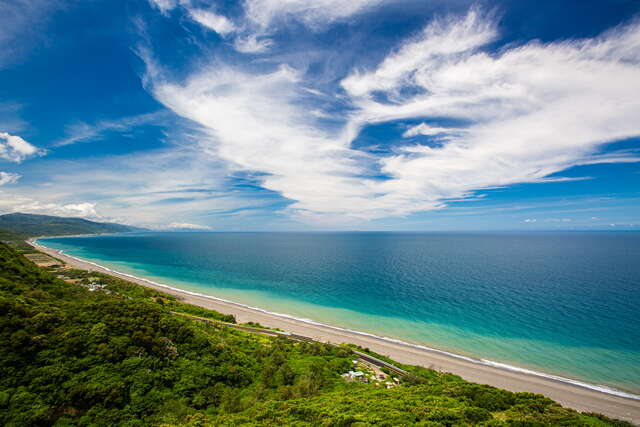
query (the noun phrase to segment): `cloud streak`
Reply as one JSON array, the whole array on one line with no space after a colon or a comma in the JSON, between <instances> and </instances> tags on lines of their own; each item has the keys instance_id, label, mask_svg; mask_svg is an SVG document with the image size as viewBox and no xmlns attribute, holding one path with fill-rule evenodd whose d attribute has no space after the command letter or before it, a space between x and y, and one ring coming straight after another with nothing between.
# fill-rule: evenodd
<instances>
[{"instance_id":1,"label":"cloud streak","mask_svg":"<svg viewBox=\"0 0 640 427\"><path fill-rule=\"evenodd\" d=\"M467 197L475 191L526 182L540 182L547 176L577 165L598 162L638 161L637 154L625 153L597 155L602 144L640 134L640 122L634 119L640 114L640 101L630 94L640 89L640 28L638 22L613 30L595 39L546 44L530 43L491 54L481 48L496 38L495 24L474 9L464 19L437 21L426 27L421 38L410 42L391 55L373 72L353 74L343 81L343 87L354 97L358 110L351 125L357 129L368 123L433 116L461 119L472 123L462 134L450 137L443 146L414 145L400 148L397 155L380 159L381 169L392 178L380 186L388 188L387 194L407 200L442 200ZM394 103L379 103L372 96L373 91L384 91ZM400 91L410 85L424 91L415 96L403 97ZM415 209L409 203L407 210Z\"/></svg>"},{"instance_id":2,"label":"cloud streak","mask_svg":"<svg viewBox=\"0 0 640 427\"><path fill-rule=\"evenodd\" d=\"M440 135L454 132L459 132L459 130L453 129L434 126L431 126L423 122L418 125L414 126L410 128L401 135L405 138L414 137L419 135L430 136Z\"/></svg>"},{"instance_id":3,"label":"cloud streak","mask_svg":"<svg viewBox=\"0 0 640 427\"><path fill-rule=\"evenodd\" d=\"M211 230L211 228L212 227L195 224L187 223L176 222L175 222L168 224L168 228L172 229L185 230Z\"/></svg>"},{"instance_id":4,"label":"cloud streak","mask_svg":"<svg viewBox=\"0 0 640 427\"><path fill-rule=\"evenodd\" d=\"M109 221L109 219L101 215L97 212L95 203L84 202L82 203L60 203L37 200L33 198L11 192L0 191L0 196L4 197L0 202L0 213L7 213L18 212L25 213L46 214L65 217L76 217L90 219L100 221Z\"/></svg>"},{"instance_id":5,"label":"cloud streak","mask_svg":"<svg viewBox=\"0 0 640 427\"><path fill-rule=\"evenodd\" d=\"M56 141L51 145L54 147L59 147L100 139L105 132L113 131L118 132L126 132L138 126L156 123L167 116L167 111L160 111L121 118L116 120L104 120L94 124L90 124L83 122L79 122L71 124L66 127L66 131L67 135L63 138Z\"/></svg>"},{"instance_id":6,"label":"cloud streak","mask_svg":"<svg viewBox=\"0 0 640 427\"><path fill-rule=\"evenodd\" d=\"M22 177L19 174L0 171L0 186L2 185L15 183Z\"/></svg>"},{"instance_id":7,"label":"cloud streak","mask_svg":"<svg viewBox=\"0 0 640 427\"><path fill-rule=\"evenodd\" d=\"M232 223L232 218L245 212L259 213L260 209L273 203L269 197L259 198L255 190L250 193L241 186L235 186L228 176L230 172L221 162L202 154L200 145L207 137L198 134L184 141L184 145L174 145L166 148L132 154L104 156L73 161L53 159L39 165L25 164L24 174L29 182L17 182L0 190L0 212L48 213L55 215L75 216L104 221L112 221L152 228L165 229L170 222L213 225ZM32 186L30 182L39 182L39 186ZM191 142L197 146L189 147L186 142ZM218 218L224 214L230 219ZM244 183L250 184L251 180L247 178Z\"/></svg>"},{"instance_id":8,"label":"cloud streak","mask_svg":"<svg viewBox=\"0 0 640 427\"><path fill-rule=\"evenodd\" d=\"M349 1L337 0L316 0L312 1L304 0L246 0L245 7L248 20L255 24L260 28L268 30L275 22L288 19L293 19L313 28L317 29L342 18L346 18L382 3L384 0L353 0Z\"/></svg>"},{"instance_id":9,"label":"cloud streak","mask_svg":"<svg viewBox=\"0 0 640 427\"><path fill-rule=\"evenodd\" d=\"M0 0L0 35L0 69L21 62L36 44L45 40L43 36L51 13L63 5L59 0Z\"/></svg>"},{"instance_id":10,"label":"cloud streak","mask_svg":"<svg viewBox=\"0 0 640 427\"><path fill-rule=\"evenodd\" d=\"M235 31L236 29L233 23L228 19L226 17L204 9L189 9L189 13L192 19L202 25L216 32L222 36Z\"/></svg>"},{"instance_id":11,"label":"cloud streak","mask_svg":"<svg viewBox=\"0 0 640 427\"><path fill-rule=\"evenodd\" d=\"M500 38L495 17L472 8L467 15L436 19L415 36L400 44L372 70L355 69L341 80L333 95L350 107L340 115L327 109L323 94L308 90L305 73L281 62L268 72L228 64L219 60L192 73L183 83L163 77L162 68L147 61L152 93L160 102L181 116L197 122L212 138L207 153L227 163L231 169L259 173L262 186L290 200L289 215L317 223L407 215L415 212L443 208L448 200L469 198L481 190L530 182L550 182L548 176L578 165L598 163L639 161L637 151L602 154L599 149L608 142L640 135L640 100L635 94L640 92L640 24L636 21L593 38L544 44L535 42L505 47L496 52L486 48ZM266 28L285 15L324 23L359 12L372 3L355 1L337 8L333 1L320 2L317 9L304 8L301 2L274 2L249 0L247 20ZM353 147L361 130L372 124L416 119L424 121L399 135L391 152L376 154ZM431 118L444 118L467 123L464 127L448 128L428 124ZM439 145L418 141L402 144L402 137L438 136Z\"/></svg>"}]
</instances>

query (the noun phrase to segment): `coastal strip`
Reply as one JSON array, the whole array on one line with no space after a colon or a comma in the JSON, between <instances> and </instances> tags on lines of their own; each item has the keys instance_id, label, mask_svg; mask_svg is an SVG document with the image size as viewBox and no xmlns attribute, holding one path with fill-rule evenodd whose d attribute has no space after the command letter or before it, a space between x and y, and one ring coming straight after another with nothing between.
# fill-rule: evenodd
<instances>
[{"instance_id":1,"label":"coastal strip","mask_svg":"<svg viewBox=\"0 0 640 427\"><path fill-rule=\"evenodd\" d=\"M173 295L184 302L223 313L234 315L238 322L255 322L292 333L306 336L319 341L335 343L352 343L375 351L401 363L418 365L444 372L451 372L469 381L493 386L516 392L529 392L542 394L565 406L584 412L596 412L615 418L624 419L640 426L640 401L636 395L615 390L602 386L592 385L569 379L540 373L491 361L474 359L367 333L345 329L268 311L197 293L186 291L123 273L65 254L61 251L47 248L30 239L28 243L43 252L62 261L75 268L104 273Z\"/></svg>"}]
</instances>

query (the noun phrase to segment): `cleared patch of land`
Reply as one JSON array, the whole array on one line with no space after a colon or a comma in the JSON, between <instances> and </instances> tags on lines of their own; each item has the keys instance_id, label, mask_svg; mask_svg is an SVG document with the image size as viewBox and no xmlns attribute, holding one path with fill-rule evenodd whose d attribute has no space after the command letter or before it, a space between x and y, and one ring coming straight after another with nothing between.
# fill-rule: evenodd
<instances>
[{"instance_id":1,"label":"cleared patch of land","mask_svg":"<svg viewBox=\"0 0 640 427\"><path fill-rule=\"evenodd\" d=\"M55 265L60 265L61 263L57 260L47 255L39 253L34 253L30 254L24 254L24 256L35 264L40 267L49 267Z\"/></svg>"}]
</instances>

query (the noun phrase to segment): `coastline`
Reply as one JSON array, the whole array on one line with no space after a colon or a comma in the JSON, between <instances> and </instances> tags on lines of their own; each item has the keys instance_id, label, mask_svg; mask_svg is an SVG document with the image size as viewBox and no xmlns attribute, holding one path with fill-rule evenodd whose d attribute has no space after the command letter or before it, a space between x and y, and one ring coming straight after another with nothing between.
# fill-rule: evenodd
<instances>
[{"instance_id":1,"label":"coastline","mask_svg":"<svg viewBox=\"0 0 640 427\"><path fill-rule=\"evenodd\" d=\"M80 259L40 245L32 238L26 242L39 250L61 260L76 268L104 273L173 295L187 303L234 315L239 322L257 322L266 326L279 328L288 332L302 335L321 341L337 343L353 343L387 356L401 363L420 365L441 371L454 373L469 381L486 384L513 391L524 391L543 394L564 405L580 411L595 412L640 424L640 396L561 377L545 374L496 362L475 359L397 340L319 323L310 320L295 318L285 314L275 313L210 296L183 290L112 270L94 263Z\"/></svg>"}]
</instances>

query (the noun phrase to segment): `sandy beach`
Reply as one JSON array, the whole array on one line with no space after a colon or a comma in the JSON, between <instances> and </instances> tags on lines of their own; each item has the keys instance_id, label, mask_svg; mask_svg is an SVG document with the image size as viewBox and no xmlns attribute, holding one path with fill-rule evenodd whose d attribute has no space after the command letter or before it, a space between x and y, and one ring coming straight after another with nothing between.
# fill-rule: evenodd
<instances>
[{"instance_id":1,"label":"sandy beach","mask_svg":"<svg viewBox=\"0 0 640 427\"><path fill-rule=\"evenodd\" d=\"M543 394L567 407L586 412L596 412L615 418L627 420L640 426L640 400L618 396L540 376L475 363L464 359L398 342L393 342L372 336L364 335L324 325L320 325L257 310L238 304L197 295L154 284L145 280L118 273L65 255L55 250L46 248L29 241L39 250L57 258L76 268L105 273L176 296L185 302L235 316L239 323L253 321L269 327L276 327L285 331L306 336L320 341L336 343L353 343L387 356L401 363L419 365L441 371L454 373L469 381L490 385L517 392L523 391Z\"/></svg>"}]
</instances>

